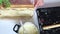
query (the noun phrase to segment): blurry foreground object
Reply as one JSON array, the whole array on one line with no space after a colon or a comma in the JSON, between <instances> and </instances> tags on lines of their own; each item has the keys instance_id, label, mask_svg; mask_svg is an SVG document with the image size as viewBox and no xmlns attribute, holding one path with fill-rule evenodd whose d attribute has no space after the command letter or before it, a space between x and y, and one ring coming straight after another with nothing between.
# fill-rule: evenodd
<instances>
[{"instance_id":1,"label":"blurry foreground object","mask_svg":"<svg viewBox=\"0 0 60 34\"><path fill-rule=\"evenodd\" d=\"M8 0L0 0L0 8L5 8L10 7L10 1Z\"/></svg>"},{"instance_id":2,"label":"blurry foreground object","mask_svg":"<svg viewBox=\"0 0 60 34\"><path fill-rule=\"evenodd\" d=\"M43 5L44 1L43 3L43 0L31 0L31 1L34 5L35 8L37 8Z\"/></svg>"},{"instance_id":3,"label":"blurry foreground object","mask_svg":"<svg viewBox=\"0 0 60 34\"><path fill-rule=\"evenodd\" d=\"M26 22L23 26L21 26L19 30L19 34L34 34L38 34L38 30L36 26L34 24L30 22ZM23 32L24 32L25 33L23 33Z\"/></svg>"},{"instance_id":4,"label":"blurry foreground object","mask_svg":"<svg viewBox=\"0 0 60 34\"><path fill-rule=\"evenodd\" d=\"M33 10L34 12L33 8L13 8L15 9L9 8L11 9L0 9L0 17L15 17L26 16L33 16Z\"/></svg>"}]
</instances>

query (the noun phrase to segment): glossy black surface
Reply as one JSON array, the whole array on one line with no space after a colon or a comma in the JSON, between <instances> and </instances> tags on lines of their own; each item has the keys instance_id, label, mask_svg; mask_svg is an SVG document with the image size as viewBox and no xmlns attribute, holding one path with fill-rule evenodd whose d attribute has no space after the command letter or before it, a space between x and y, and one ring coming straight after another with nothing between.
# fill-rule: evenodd
<instances>
[{"instance_id":1,"label":"glossy black surface","mask_svg":"<svg viewBox=\"0 0 60 34\"><path fill-rule=\"evenodd\" d=\"M40 30L40 34L60 34L60 27L47 30L43 30L42 27L45 26L56 24L60 24L60 7L51 7L47 8L39 8L36 10L38 18L38 20L41 32Z\"/></svg>"},{"instance_id":2,"label":"glossy black surface","mask_svg":"<svg viewBox=\"0 0 60 34\"><path fill-rule=\"evenodd\" d=\"M49 25L56 24L60 23L60 7L52 7L48 8L38 8L37 11L39 22L42 21L40 22L44 25L42 26Z\"/></svg>"}]
</instances>

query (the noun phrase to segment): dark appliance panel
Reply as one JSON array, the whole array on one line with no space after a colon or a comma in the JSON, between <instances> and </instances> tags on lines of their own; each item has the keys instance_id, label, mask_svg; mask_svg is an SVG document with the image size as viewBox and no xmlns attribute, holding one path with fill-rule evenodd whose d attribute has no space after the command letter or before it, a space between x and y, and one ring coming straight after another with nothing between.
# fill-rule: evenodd
<instances>
[{"instance_id":1,"label":"dark appliance panel","mask_svg":"<svg viewBox=\"0 0 60 34\"><path fill-rule=\"evenodd\" d=\"M42 31L39 32L42 34L60 34L60 27L55 28L48 30L43 30L43 28L44 26L48 26L56 24L60 24L60 7L50 7L46 8L39 8L36 10L38 18L40 29L42 29Z\"/></svg>"}]
</instances>

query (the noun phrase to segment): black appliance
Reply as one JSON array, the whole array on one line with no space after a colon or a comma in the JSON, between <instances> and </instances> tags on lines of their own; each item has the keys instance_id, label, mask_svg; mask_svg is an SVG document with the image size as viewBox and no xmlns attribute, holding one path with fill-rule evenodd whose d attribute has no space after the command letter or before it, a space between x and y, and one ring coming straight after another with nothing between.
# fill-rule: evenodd
<instances>
[{"instance_id":1,"label":"black appliance","mask_svg":"<svg viewBox=\"0 0 60 34\"><path fill-rule=\"evenodd\" d=\"M47 30L43 30L44 25L45 26L49 26L55 24L60 24L60 7L49 7L47 8L39 8L36 10L38 18L39 25L41 30L40 33L41 34L60 34L60 27L55 28Z\"/></svg>"}]
</instances>

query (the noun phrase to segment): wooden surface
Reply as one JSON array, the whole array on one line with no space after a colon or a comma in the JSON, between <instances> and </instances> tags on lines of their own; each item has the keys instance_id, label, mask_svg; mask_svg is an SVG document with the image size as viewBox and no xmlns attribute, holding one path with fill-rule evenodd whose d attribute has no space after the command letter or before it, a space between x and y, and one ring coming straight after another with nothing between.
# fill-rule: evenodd
<instances>
[{"instance_id":1,"label":"wooden surface","mask_svg":"<svg viewBox=\"0 0 60 34\"><path fill-rule=\"evenodd\" d=\"M11 5L11 8L34 8L34 6L32 5Z\"/></svg>"},{"instance_id":2,"label":"wooden surface","mask_svg":"<svg viewBox=\"0 0 60 34\"><path fill-rule=\"evenodd\" d=\"M9 7L7 8L33 8L34 10L34 6L32 5L12 5ZM1 5L0 8L0 9L4 9Z\"/></svg>"},{"instance_id":3,"label":"wooden surface","mask_svg":"<svg viewBox=\"0 0 60 34\"><path fill-rule=\"evenodd\" d=\"M34 8L34 6L32 5L12 5L8 8ZM2 7L1 5L0 8Z\"/></svg>"},{"instance_id":4,"label":"wooden surface","mask_svg":"<svg viewBox=\"0 0 60 34\"><path fill-rule=\"evenodd\" d=\"M43 27L43 30L48 30L53 28L60 27L60 24L54 24L56 25L52 25Z\"/></svg>"}]
</instances>

